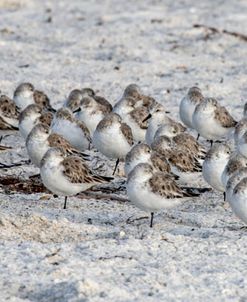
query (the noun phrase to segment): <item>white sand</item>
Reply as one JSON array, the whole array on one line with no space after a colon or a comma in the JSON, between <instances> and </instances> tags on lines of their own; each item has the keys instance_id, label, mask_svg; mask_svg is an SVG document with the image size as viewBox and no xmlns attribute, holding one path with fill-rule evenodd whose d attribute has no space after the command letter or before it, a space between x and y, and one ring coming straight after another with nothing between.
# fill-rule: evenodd
<instances>
[{"instance_id":1,"label":"white sand","mask_svg":"<svg viewBox=\"0 0 247 302\"><path fill-rule=\"evenodd\" d=\"M167 212L156 214L153 229L149 228L147 219L133 220L147 215L127 203L111 200L69 198L67 211L62 210L62 198L46 200L46 194L13 194L8 196L1 192L0 197L0 301L179 301L246 301L247 235L242 223L234 216L229 208L224 208L221 194L212 192ZM0 90L10 96L18 83L25 80L46 91L55 106L59 106L71 89L90 86L97 90L113 103L121 94L124 87L131 82L137 82L147 92L165 104L173 117L178 117L178 104L188 87L198 83L205 94L217 97L239 120L247 92L246 42L224 34L214 34L205 42L206 30L193 27L194 22L247 34L246 1L160 1L156 0L136 1L96 1L64 0L58 1L0 0ZM15 146L15 150L0 156L0 161L13 162L26 157L23 140L17 135L6 138L4 142ZM23 175L37 171L29 166L11 171ZM110 173L107 163L98 170ZM91 166L98 166L103 162L95 159ZM51 15L52 23L45 22ZM19 67L28 64L27 68Z\"/></svg>"}]
</instances>

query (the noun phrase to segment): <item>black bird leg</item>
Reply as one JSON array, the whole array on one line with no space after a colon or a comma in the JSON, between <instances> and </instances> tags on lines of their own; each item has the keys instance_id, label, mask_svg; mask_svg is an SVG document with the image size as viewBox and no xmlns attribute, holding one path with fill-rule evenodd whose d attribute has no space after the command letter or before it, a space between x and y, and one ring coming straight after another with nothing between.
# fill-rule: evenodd
<instances>
[{"instance_id":1,"label":"black bird leg","mask_svg":"<svg viewBox=\"0 0 247 302\"><path fill-rule=\"evenodd\" d=\"M67 196L65 196L64 205L63 209L66 209L67 207Z\"/></svg>"},{"instance_id":2,"label":"black bird leg","mask_svg":"<svg viewBox=\"0 0 247 302\"><path fill-rule=\"evenodd\" d=\"M153 226L153 222L154 214L155 213L151 212L151 215L150 228L154 227Z\"/></svg>"},{"instance_id":3,"label":"black bird leg","mask_svg":"<svg viewBox=\"0 0 247 302\"><path fill-rule=\"evenodd\" d=\"M112 175L114 175L118 166L119 162L119 157L116 162L114 170Z\"/></svg>"}]
</instances>

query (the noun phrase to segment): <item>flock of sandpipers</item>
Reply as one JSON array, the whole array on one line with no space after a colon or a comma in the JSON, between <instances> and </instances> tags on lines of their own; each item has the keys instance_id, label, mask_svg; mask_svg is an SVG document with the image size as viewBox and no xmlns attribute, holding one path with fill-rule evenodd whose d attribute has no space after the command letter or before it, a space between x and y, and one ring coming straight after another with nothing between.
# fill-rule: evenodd
<instances>
[{"instance_id":1,"label":"flock of sandpipers","mask_svg":"<svg viewBox=\"0 0 247 302\"><path fill-rule=\"evenodd\" d=\"M88 154L87 150L95 148L109 159L116 161L113 176L120 161L124 161L124 171L127 179L126 189L129 200L135 205L141 209L151 213L151 228L153 224L153 213L158 210L173 207L188 199L194 198L200 195L202 191L186 186L196 179L200 172L211 187L223 193L226 201L230 203L232 211L247 224L247 104L244 108L243 118L238 122L232 117L225 107L221 106L216 99L204 96L198 87L191 87L180 103L179 112L182 123L172 119L164 106L150 96L144 94L138 85L132 83L126 87L121 98L113 106L103 97L96 94L91 88L78 89L72 90L62 107L56 111L51 105L50 101L45 93L36 89L31 83L22 83L16 88L12 99L5 95L0 96L0 129L1 133L18 130L25 141L27 152L32 163L40 169L40 175L44 186L54 194L65 197L64 208L66 209L67 197L75 195L96 185L113 181L113 177L95 174L87 165ZM211 142L210 150L198 142L199 136ZM226 141L234 133L235 148L230 148ZM191 129L198 134L197 139L186 131ZM1 144L1 150L9 149Z\"/></svg>"}]
</instances>

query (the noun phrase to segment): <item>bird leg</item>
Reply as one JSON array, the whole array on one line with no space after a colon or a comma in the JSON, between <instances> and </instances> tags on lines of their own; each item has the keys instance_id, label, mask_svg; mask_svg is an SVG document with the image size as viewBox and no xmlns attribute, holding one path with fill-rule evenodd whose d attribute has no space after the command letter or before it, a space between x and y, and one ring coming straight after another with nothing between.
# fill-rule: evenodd
<instances>
[{"instance_id":1,"label":"bird leg","mask_svg":"<svg viewBox=\"0 0 247 302\"><path fill-rule=\"evenodd\" d=\"M65 196L64 205L63 209L66 209L67 207L67 196Z\"/></svg>"},{"instance_id":2,"label":"bird leg","mask_svg":"<svg viewBox=\"0 0 247 302\"><path fill-rule=\"evenodd\" d=\"M210 140L211 148L213 145L213 140Z\"/></svg>"},{"instance_id":3,"label":"bird leg","mask_svg":"<svg viewBox=\"0 0 247 302\"><path fill-rule=\"evenodd\" d=\"M198 133L196 141L197 140L198 141L200 137L200 134Z\"/></svg>"},{"instance_id":4,"label":"bird leg","mask_svg":"<svg viewBox=\"0 0 247 302\"><path fill-rule=\"evenodd\" d=\"M112 175L114 175L118 166L119 162L119 157L116 162L114 170Z\"/></svg>"},{"instance_id":5,"label":"bird leg","mask_svg":"<svg viewBox=\"0 0 247 302\"><path fill-rule=\"evenodd\" d=\"M155 213L151 212L151 215L150 228L154 227L153 226L153 222L154 214Z\"/></svg>"},{"instance_id":6,"label":"bird leg","mask_svg":"<svg viewBox=\"0 0 247 302\"><path fill-rule=\"evenodd\" d=\"M226 201L226 192L223 193L224 201Z\"/></svg>"}]
</instances>

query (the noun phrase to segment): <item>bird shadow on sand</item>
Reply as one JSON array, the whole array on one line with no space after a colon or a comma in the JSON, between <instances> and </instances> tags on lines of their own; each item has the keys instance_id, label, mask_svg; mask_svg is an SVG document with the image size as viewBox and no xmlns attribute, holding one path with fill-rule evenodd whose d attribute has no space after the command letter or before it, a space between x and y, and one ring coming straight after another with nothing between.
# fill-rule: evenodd
<instances>
[{"instance_id":1,"label":"bird shadow on sand","mask_svg":"<svg viewBox=\"0 0 247 302\"><path fill-rule=\"evenodd\" d=\"M22 299L28 299L28 301L39 302L55 301L60 302L66 302L71 300L69 299L75 299L79 294L78 290L75 283L71 282L60 282L60 283L53 284L55 283L47 284L37 284L37 289L30 290L27 286L22 285L19 290L19 297Z\"/></svg>"}]
</instances>

